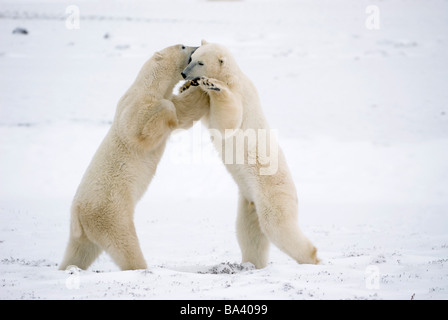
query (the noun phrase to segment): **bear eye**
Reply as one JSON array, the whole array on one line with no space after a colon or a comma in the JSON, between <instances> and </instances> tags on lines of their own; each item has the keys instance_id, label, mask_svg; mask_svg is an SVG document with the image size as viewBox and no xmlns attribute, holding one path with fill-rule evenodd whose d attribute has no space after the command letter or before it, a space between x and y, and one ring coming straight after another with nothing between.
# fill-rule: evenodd
<instances>
[{"instance_id":1,"label":"bear eye","mask_svg":"<svg viewBox=\"0 0 448 320\"><path fill-rule=\"evenodd\" d=\"M204 63L199 61L198 64L198 65L203 66L204 64Z\"/></svg>"},{"instance_id":2,"label":"bear eye","mask_svg":"<svg viewBox=\"0 0 448 320\"><path fill-rule=\"evenodd\" d=\"M182 50L186 49L186 48L183 44L181 48Z\"/></svg>"}]
</instances>

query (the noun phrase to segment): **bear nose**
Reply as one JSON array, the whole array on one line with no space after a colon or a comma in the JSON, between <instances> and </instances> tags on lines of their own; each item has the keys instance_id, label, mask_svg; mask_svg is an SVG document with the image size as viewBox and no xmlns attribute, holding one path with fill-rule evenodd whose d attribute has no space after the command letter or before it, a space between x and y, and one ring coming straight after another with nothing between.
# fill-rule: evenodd
<instances>
[{"instance_id":1,"label":"bear nose","mask_svg":"<svg viewBox=\"0 0 448 320\"><path fill-rule=\"evenodd\" d=\"M186 75L184 72L181 72L181 77L182 75L183 79L186 79L187 76Z\"/></svg>"}]
</instances>

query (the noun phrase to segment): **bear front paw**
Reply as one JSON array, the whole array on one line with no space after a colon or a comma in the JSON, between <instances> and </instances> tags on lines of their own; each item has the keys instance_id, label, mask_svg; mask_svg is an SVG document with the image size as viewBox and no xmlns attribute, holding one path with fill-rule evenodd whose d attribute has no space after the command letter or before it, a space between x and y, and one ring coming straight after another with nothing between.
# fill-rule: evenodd
<instances>
[{"instance_id":1,"label":"bear front paw","mask_svg":"<svg viewBox=\"0 0 448 320\"><path fill-rule=\"evenodd\" d=\"M205 77L197 77L191 81L193 86L199 86L204 90L210 90L217 91L221 91L221 89L214 83L209 78Z\"/></svg>"},{"instance_id":2,"label":"bear front paw","mask_svg":"<svg viewBox=\"0 0 448 320\"><path fill-rule=\"evenodd\" d=\"M186 81L180 88L179 91L180 93L184 92L190 88L190 86L195 86L199 85L197 83L195 84L192 83L192 80L190 80Z\"/></svg>"}]
</instances>

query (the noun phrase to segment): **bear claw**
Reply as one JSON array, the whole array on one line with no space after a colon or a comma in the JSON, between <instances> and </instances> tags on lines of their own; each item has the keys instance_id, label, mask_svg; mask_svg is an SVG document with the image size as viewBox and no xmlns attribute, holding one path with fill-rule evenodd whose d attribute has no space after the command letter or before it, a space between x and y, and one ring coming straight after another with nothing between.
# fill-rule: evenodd
<instances>
[{"instance_id":1,"label":"bear claw","mask_svg":"<svg viewBox=\"0 0 448 320\"><path fill-rule=\"evenodd\" d=\"M215 86L216 85L212 82L210 82L208 78L203 77L201 78L202 80L202 85L206 86L208 90L220 91L221 89Z\"/></svg>"}]
</instances>

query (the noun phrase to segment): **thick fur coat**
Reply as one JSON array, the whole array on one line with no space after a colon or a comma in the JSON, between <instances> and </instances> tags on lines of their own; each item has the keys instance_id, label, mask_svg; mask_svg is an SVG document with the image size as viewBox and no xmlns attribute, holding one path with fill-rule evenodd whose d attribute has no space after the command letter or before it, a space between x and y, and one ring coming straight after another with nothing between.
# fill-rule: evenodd
<instances>
[{"instance_id":1,"label":"thick fur coat","mask_svg":"<svg viewBox=\"0 0 448 320\"><path fill-rule=\"evenodd\" d=\"M99 147L83 177L72 203L70 235L68 245L60 269L65 269L71 265L84 269L88 268L100 253L105 250L122 270L135 269L143 269L147 266L140 247L133 220L134 210L136 204L145 192L154 175L165 148L166 142L173 129L177 128L179 123L186 129L201 117L209 105L208 96L198 89L186 91L178 96L172 97L173 88L181 79L181 71L186 67L195 48L175 45L156 53L144 64L135 81L119 101L112 126ZM182 118L177 118L176 105ZM171 100L175 100L176 106Z\"/></svg>"},{"instance_id":2,"label":"thick fur coat","mask_svg":"<svg viewBox=\"0 0 448 320\"><path fill-rule=\"evenodd\" d=\"M263 114L257 90L248 77L241 71L231 53L223 46L203 41L202 46L193 53L192 60L182 74L185 79L189 80L207 93L210 99L210 111L206 113L203 119L210 130L211 134L224 163L239 187L239 200L237 222L237 238L242 251L242 262L252 262L258 269L267 266L269 242L273 243L283 251L300 263L314 264L319 262L313 245L301 231L298 224L298 205L296 189L283 153ZM248 141L238 148L238 141Z\"/></svg>"}]
</instances>

